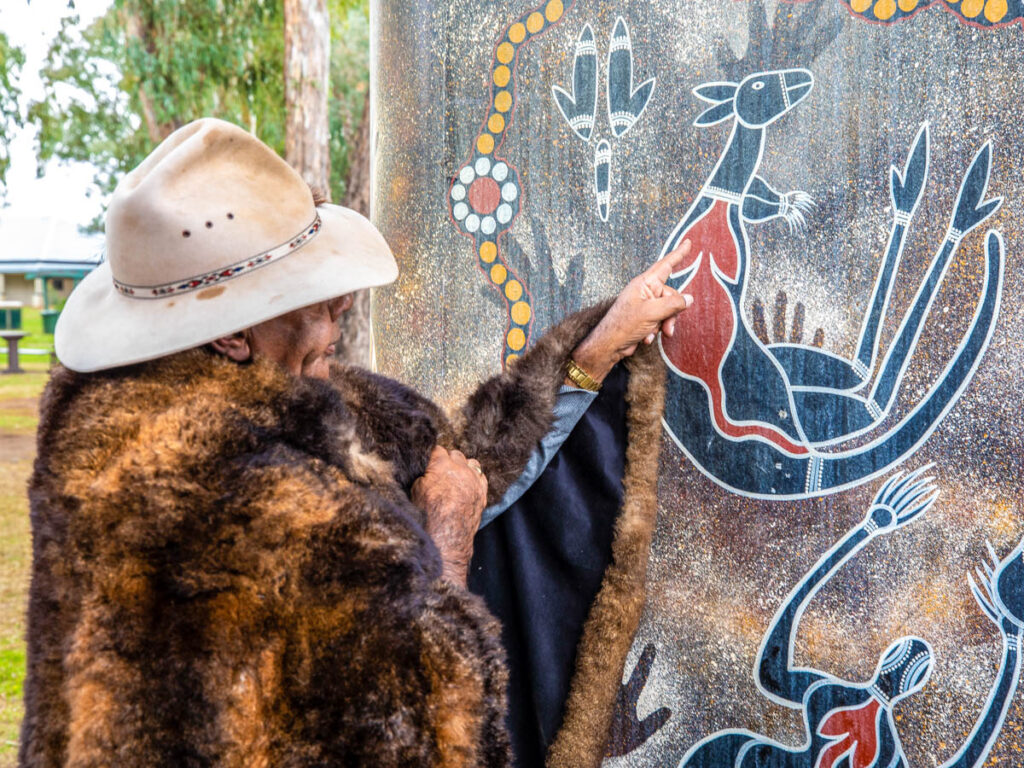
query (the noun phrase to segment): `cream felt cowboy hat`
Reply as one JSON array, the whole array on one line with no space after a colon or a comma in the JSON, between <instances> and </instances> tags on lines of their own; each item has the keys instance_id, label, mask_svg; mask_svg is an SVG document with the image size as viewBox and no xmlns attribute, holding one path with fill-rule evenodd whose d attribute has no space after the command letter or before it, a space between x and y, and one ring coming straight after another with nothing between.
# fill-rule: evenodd
<instances>
[{"instance_id":1,"label":"cream felt cowboy hat","mask_svg":"<svg viewBox=\"0 0 1024 768\"><path fill-rule=\"evenodd\" d=\"M111 200L106 219L106 261L83 280L70 296L58 322L55 335L56 355L66 367L83 373L144 361L201 345L298 308L358 290L390 283L397 277L397 265L383 237L368 220L350 209L333 205L316 206L304 180L266 145L238 126L209 117L189 124L174 132L120 182Z\"/></svg>"}]
</instances>

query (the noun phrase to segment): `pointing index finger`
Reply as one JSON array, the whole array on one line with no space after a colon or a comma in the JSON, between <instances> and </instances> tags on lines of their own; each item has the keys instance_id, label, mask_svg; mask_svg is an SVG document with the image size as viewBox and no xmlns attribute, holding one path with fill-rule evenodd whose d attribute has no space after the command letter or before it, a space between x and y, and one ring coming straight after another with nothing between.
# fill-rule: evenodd
<instances>
[{"instance_id":1,"label":"pointing index finger","mask_svg":"<svg viewBox=\"0 0 1024 768\"><path fill-rule=\"evenodd\" d=\"M672 251L666 255L651 267L650 272L662 282L666 281L671 275L685 260L689 256L691 249L691 243L689 239L685 240Z\"/></svg>"}]
</instances>

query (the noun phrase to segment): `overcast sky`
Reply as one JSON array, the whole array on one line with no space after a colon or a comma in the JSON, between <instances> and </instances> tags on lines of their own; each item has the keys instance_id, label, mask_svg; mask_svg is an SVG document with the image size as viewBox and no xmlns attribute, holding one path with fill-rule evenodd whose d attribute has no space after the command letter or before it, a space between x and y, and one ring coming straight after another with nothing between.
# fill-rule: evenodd
<instances>
[{"instance_id":1,"label":"overcast sky","mask_svg":"<svg viewBox=\"0 0 1024 768\"><path fill-rule=\"evenodd\" d=\"M101 209L101 201L96 194L86 197L93 173L91 167L81 164L66 166L53 161L48 165L42 178L36 178L35 148L35 130L30 127L20 131L11 144L12 163L7 175L7 208L0 210L0 216L33 216L55 213L78 224L87 224ZM51 40L57 31L62 17L77 11L84 25L94 19L111 5L112 0L75 0L75 11L69 9L67 0L0 0L0 28L12 42L25 52L26 63L21 73L22 107L43 96L38 74Z\"/></svg>"}]
</instances>

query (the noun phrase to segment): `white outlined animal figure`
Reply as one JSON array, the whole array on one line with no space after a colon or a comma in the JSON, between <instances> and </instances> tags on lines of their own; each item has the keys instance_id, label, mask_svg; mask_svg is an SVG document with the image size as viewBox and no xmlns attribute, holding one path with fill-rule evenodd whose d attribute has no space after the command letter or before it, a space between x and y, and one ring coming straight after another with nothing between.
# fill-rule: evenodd
<instances>
[{"instance_id":1,"label":"white outlined animal figure","mask_svg":"<svg viewBox=\"0 0 1024 768\"><path fill-rule=\"evenodd\" d=\"M727 730L709 736L690 748L679 764L680 768L908 768L893 714L893 705L924 687L933 666L932 648L923 639L911 636L895 641L883 654L870 683L848 682L814 669L793 667L793 649L797 626L812 596L848 561L876 537L894 532L924 512L938 495L920 469L904 478L901 472L889 480L878 493L864 520L847 534L811 568L778 611L762 643L755 666L755 677L759 690L773 702L802 711L805 729L804 744L789 746L747 730ZM1024 619L1024 541L1002 562L990 551L993 564L978 571L981 586L970 578L971 589L983 611L999 628L1004 640L1001 666L985 706L963 746L941 768L981 768L1003 725L1020 678L1020 640Z\"/></svg>"},{"instance_id":2,"label":"white outlined animal figure","mask_svg":"<svg viewBox=\"0 0 1024 768\"><path fill-rule=\"evenodd\" d=\"M746 226L778 218L800 228L813 204L804 192L778 193L758 174L768 127L807 97L814 83L808 70L792 69L754 74L739 83L709 83L694 89L698 97L713 104L696 119L698 127L732 121L730 140L712 174L662 250L666 254L687 238L692 245L690 258L670 280L672 287L694 295L694 306L677 316L675 336L659 338L662 354L670 369L664 422L669 434L701 471L735 493L764 498L798 498L835 492L861 483L908 457L930 434L970 381L994 331L1000 302L1003 268L1001 235L994 231L987 233L985 280L972 322L950 362L914 409L903 419L866 444L843 450L843 444L880 426L892 409L941 283L962 239L997 210L1002 199L985 200L991 163L991 144L983 145L965 175L942 244L884 356L879 362L879 344L908 230L921 198L929 168L928 125L921 127L903 171L892 168L890 189L894 215L888 246L852 360L795 342L765 345L757 337L743 311L749 264Z\"/></svg>"}]
</instances>

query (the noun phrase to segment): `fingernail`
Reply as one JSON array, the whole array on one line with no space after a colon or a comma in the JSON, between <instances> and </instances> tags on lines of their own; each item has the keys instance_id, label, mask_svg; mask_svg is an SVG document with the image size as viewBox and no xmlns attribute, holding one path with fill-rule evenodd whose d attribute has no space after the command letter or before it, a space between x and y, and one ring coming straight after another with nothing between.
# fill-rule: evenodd
<instances>
[{"instance_id":1,"label":"fingernail","mask_svg":"<svg viewBox=\"0 0 1024 768\"><path fill-rule=\"evenodd\" d=\"M692 295L688 294L684 294L683 298L684 298L685 307L689 307L693 304L694 300Z\"/></svg>"},{"instance_id":2,"label":"fingernail","mask_svg":"<svg viewBox=\"0 0 1024 768\"><path fill-rule=\"evenodd\" d=\"M656 334L652 333L645 338L645 343L649 345L649 344L653 343Z\"/></svg>"},{"instance_id":3,"label":"fingernail","mask_svg":"<svg viewBox=\"0 0 1024 768\"><path fill-rule=\"evenodd\" d=\"M676 326L676 322L675 318L673 318L668 321L668 323L664 333L671 338L674 334Z\"/></svg>"}]
</instances>

